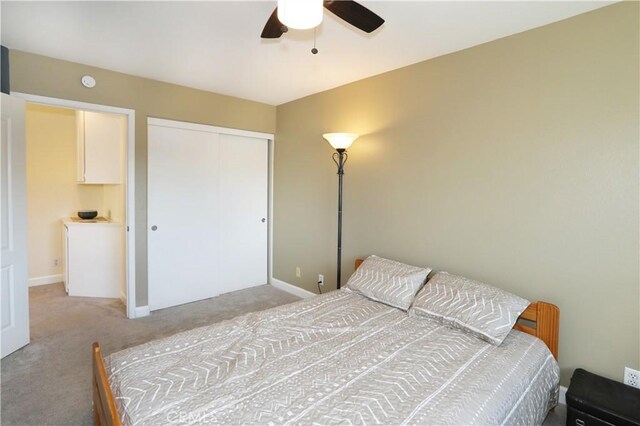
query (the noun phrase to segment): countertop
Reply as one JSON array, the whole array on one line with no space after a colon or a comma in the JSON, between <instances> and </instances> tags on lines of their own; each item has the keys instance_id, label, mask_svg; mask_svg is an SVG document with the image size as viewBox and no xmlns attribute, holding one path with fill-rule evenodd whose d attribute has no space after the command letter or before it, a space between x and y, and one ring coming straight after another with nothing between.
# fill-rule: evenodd
<instances>
[{"instance_id":1,"label":"countertop","mask_svg":"<svg viewBox=\"0 0 640 426\"><path fill-rule=\"evenodd\" d=\"M90 224L104 226L122 226L122 224L100 216L93 219L81 219L78 217L70 217L61 219L65 226L76 226L74 225L82 226Z\"/></svg>"}]
</instances>

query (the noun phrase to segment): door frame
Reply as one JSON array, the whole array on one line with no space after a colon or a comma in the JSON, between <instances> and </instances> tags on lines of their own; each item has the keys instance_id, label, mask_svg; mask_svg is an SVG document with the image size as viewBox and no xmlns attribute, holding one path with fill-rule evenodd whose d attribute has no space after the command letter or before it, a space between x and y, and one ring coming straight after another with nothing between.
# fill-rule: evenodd
<instances>
[{"instance_id":1,"label":"door frame","mask_svg":"<svg viewBox=\"0 0 640 426\"><path fill-rule=\"evenodd\" d=\"M135 212L135 110L110 106L77 101L16 92L11 93L15 96L25 100L26 102L58 107L124 115L127 119L126 156L126 183L125 210L126 242L125 246L126 256L125 268L126 292L126 312L128 319L146 315L144 312L136 312L136 268L135 245L136 241Z\"/></svg>"},{"instance_id":2,"label":"door frame","mask_svg":"<svg viewBox=\"0 0 640 426\"><path fill-rule=\"evenodd\" d=\"M220 127L211 125L194 123L153 117L147 117L147 130L149 125L177 128L190 130L210 132L255 138L267 140L268 148L268 174L267 179L268 185L267 228L267 281L265 284L273 285L273 208L274 174L274 155L275 141L274 134L238 129Z\"/></svg>"}]
</instances>

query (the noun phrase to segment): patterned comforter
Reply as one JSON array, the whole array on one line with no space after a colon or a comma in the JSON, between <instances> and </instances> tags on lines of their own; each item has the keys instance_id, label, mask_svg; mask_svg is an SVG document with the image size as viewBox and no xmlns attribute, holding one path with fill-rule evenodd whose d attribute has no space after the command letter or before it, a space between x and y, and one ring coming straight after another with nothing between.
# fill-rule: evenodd
<instances>
[{"instance_id":1,"label":"patterned comforter","mask_svg":"<svg viewBox=\"0 0 640 426\"><path fill-rule=\"evenodd\" d=\"M107 357L106 363L111 385L124 424L289 424L320 425L343 424L425 425L506 424L541 424L550 408L557 403L559 372L558 365L544 343L529 335L512 330L501 346L493 346L469 334L367 299L348 290L341 290L268 310L249 314L121 351Z\"/></svg>"}]
</instances>

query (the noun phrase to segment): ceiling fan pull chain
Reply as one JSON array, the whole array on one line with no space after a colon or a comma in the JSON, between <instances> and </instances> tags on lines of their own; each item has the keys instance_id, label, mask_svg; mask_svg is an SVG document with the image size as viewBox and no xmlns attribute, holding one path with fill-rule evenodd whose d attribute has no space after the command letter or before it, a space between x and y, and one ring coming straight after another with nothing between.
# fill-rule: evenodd
<instances>
[{"instance_id":1,"label":"ceiling fan pull chain","mask_svg":"<svg viewBox=\"0 0 640 426\"><path fill-rule=\"evenodd\" d=\"M314 46L311 50L311 53L315 55L316 54L318 53L318 49L316 47L316 42L317 28L318 27L314 28Z\"/></svg>"}]
</instances>

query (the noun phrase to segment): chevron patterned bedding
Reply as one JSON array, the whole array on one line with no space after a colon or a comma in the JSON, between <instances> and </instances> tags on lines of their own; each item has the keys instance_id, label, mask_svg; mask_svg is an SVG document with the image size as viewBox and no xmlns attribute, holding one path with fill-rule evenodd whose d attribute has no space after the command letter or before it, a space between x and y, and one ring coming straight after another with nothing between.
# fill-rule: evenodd
<instances>
[{"instance_id":1,"label":"chevron patterned bedding","mask_svg":"<svg viewBox=\"0 0 640 426\"><path fill-rule=\"evenodd\" d=\"M424 283L431 269L413 266L372 255L365 259L352 275L347 283L346 287L373 300L378 301L405 310L409 309L416 294Z\"/></svg>"},{"instance_id":2,"label":"chevron patterned bedding","mask_svg":"<svg viewBox=\"0 0 640 426\"><path fill-rule=\"evenodd\" d=\"M368 299L348 290L340 290L269 310L253 313L121 351L106 357L107 371L123 423L135 425L184 424L286 424L290 425L377 424L392 425L541 424L550 408L557 403L559 372L558 365L544 343L528 334L512 331L500 346L492 345L472 335L427 319L409 316L406 312Z\"/></svg>"},{"instance_id":3,"label":"chevron patterned bedding","mask_svg":"<svg viewBox=\"0 0 640 426\"><path fill-rule=\"evenodd\" d=\"M531 302L498 288L477 281L443 272L439 272L429 281L429 285L425 285L414 299L410 314L429 317L455 328L461 328L495 345L499 345L509 333L520 315Z\"/></svg>"}]
</instances>

